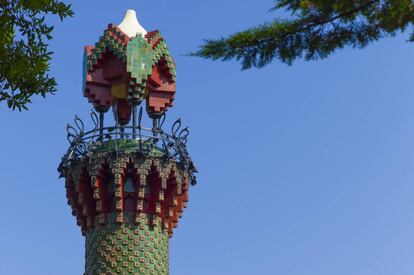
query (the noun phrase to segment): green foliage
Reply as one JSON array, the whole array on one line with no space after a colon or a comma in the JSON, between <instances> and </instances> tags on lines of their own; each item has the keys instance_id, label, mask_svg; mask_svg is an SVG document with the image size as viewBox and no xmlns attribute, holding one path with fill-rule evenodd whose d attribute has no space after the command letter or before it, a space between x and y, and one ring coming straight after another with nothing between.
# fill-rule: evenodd
<instances>
[{"instance_id":1,"label":"green foliage","mask_svg":"<svg viewBox=\"0 0 414 275\"><path fill-rule=\"evenodd\" d=\"M48 74L49 68L49 63L52 53L48 51L48 45L46 42L52 38L53 27L45 23L45 16L49 14L54 14L59 16L60 20L74 15L71 6L55 0L0 0L0 101L6 101L9 108L21 110L22 109L27 109L27 104L31 103L31 95L39 94L44 97L49 93L53 94L56 90L56 80Z\"/></svg>"},{"instance_id":2,"label":"green foliage","mask_svg":"<svg viewBox=\"0 0 414 275\"><path fill-rule=\"evenodd\" d=\"M297 0L277 0L271 11L282 10L291 14L290 19L279 19L235 34L228 37L215 40L206 40L199 50L191 55L218 60L228 60L232 59L241 60L243 69L254 67L263 67L276 58L288 64L299 58L307 60L321 59L326 57L338 49L348 46L359 48L364 47L370 43L386 36L392 36L399 32L403 32L408 26L412 27L414 22L414 5L412 0ZM411 36L410 41L414 41L414 32Z\"/></svg>"}]
</instances>

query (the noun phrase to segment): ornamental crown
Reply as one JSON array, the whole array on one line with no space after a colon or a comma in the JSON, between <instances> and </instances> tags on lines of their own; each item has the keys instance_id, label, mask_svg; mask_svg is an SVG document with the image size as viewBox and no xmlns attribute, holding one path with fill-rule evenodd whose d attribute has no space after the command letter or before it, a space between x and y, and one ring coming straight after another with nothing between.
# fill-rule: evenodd
<instances>
[{"instance_id":1,"label":"ornamental crown","mask_svg":"<svg viewBox=\"0 0 414 275\"><path fill-rule=\"evenodd\" d=\"M123 21L118 25L110 24L95 46L85 46L83 66L83 94L98 112L106 112L112 107L121 126L129 123L133 107L138 105L145 101L147 113L152 118L158 118L171 106L174 99L176 88L176 72L175 63L169 52L165 41L158 30L147 32L138 22L135 11L128 10Z\"/></svg>"}]
</instances>

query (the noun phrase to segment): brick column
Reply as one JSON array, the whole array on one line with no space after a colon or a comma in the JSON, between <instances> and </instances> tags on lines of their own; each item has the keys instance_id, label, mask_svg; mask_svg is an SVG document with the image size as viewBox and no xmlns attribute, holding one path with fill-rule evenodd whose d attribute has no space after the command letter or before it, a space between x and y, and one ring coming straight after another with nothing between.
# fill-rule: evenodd
<instances>
[{"instance_id":1,"label":"brick column","mask_svg":"<svg viewBox=\"0 0 414 275\"><path fill-rule=\"evenodd\" d=\"M168 230L164 229L161 221L157 216L141 213L139 223L135 223L135 216L131 213L125 213L126 222L122 224L117 223L115 215L111 215L108 219L108 223L104 225L99 225L86 233L86 257L85 269L87 275L108 274L156 274L163 275L168 274L169 265L168 246Z\"/></svg>"}]
</instances>

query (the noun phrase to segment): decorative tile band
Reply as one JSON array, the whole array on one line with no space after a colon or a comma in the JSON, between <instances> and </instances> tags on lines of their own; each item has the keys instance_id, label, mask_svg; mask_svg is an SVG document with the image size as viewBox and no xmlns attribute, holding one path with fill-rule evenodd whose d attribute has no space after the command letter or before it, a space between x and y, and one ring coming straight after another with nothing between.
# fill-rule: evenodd
<instances>
[{"instance_id":1,"label":"decorative tile band","mask_svg":"<svg viewBox=\"0 0 414 275\"><path fill-rule=\"evenodd\" d=\"M97 153L90 158L72 162L66 174L66 187L68 202L83 234L99 225L106 224L112 215L116 215L116 222L120 224L125 223L125 214L131 213L135 214L135 222L138 223L141 214L149 214L154 215L171 237L173 232L173 228L177 227L178 221L182 216L188 202L189 178L187 171L174 160L151 155L145 156L129 153L120 153L116 155L109 152Z\"/></svg>"}]
</instances>

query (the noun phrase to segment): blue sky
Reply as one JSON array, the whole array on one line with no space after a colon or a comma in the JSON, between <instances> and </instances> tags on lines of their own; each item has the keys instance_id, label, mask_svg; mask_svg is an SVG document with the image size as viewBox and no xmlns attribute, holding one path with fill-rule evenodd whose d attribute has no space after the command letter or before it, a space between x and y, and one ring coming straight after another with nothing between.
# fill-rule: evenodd
<instances>
[{"instance_id":1,"label":"blue sky","mask_svg":"<svg viewBox=\"0 0 414 275\"><path fill-rule=\"evenodd\" d=\"M81 80L83 45L96 43L108 23L120 23L126 8L136 9L141 23L147 30L161 30L177 63L178 87L174 108L167 114L170 122L179 116L191 129L189 148L199 170L198 185L191 189L189 205L170 242L170 266L172 275L284 274L290 275L411 275L414 271L412 258L414 253L414 95L412 91L412 65L414 45L406 42L407 34L385 39L362 50L344 49L324 61L309 62L299 61L290 67L277 62L260 70L241 71L237 62L214 62L185 56L189 52L195 50L204 38L215 38L274 18L268 11L273 1L189 1L79 1L72 1L76 16L57 26L50 46L55 53L51 69L59 83L59 93L46 99L36 98L28 111L20 113L8 110L3 102L0 106L0 124L2 128L0 162L0 244L0 275L65 275L82 274L84 262L84 241L66 202L63 179L58 179L56 168L67 147L65 125L77 114L86 119L91 108L81 93Z\"/></svg>"}]
</instances>

